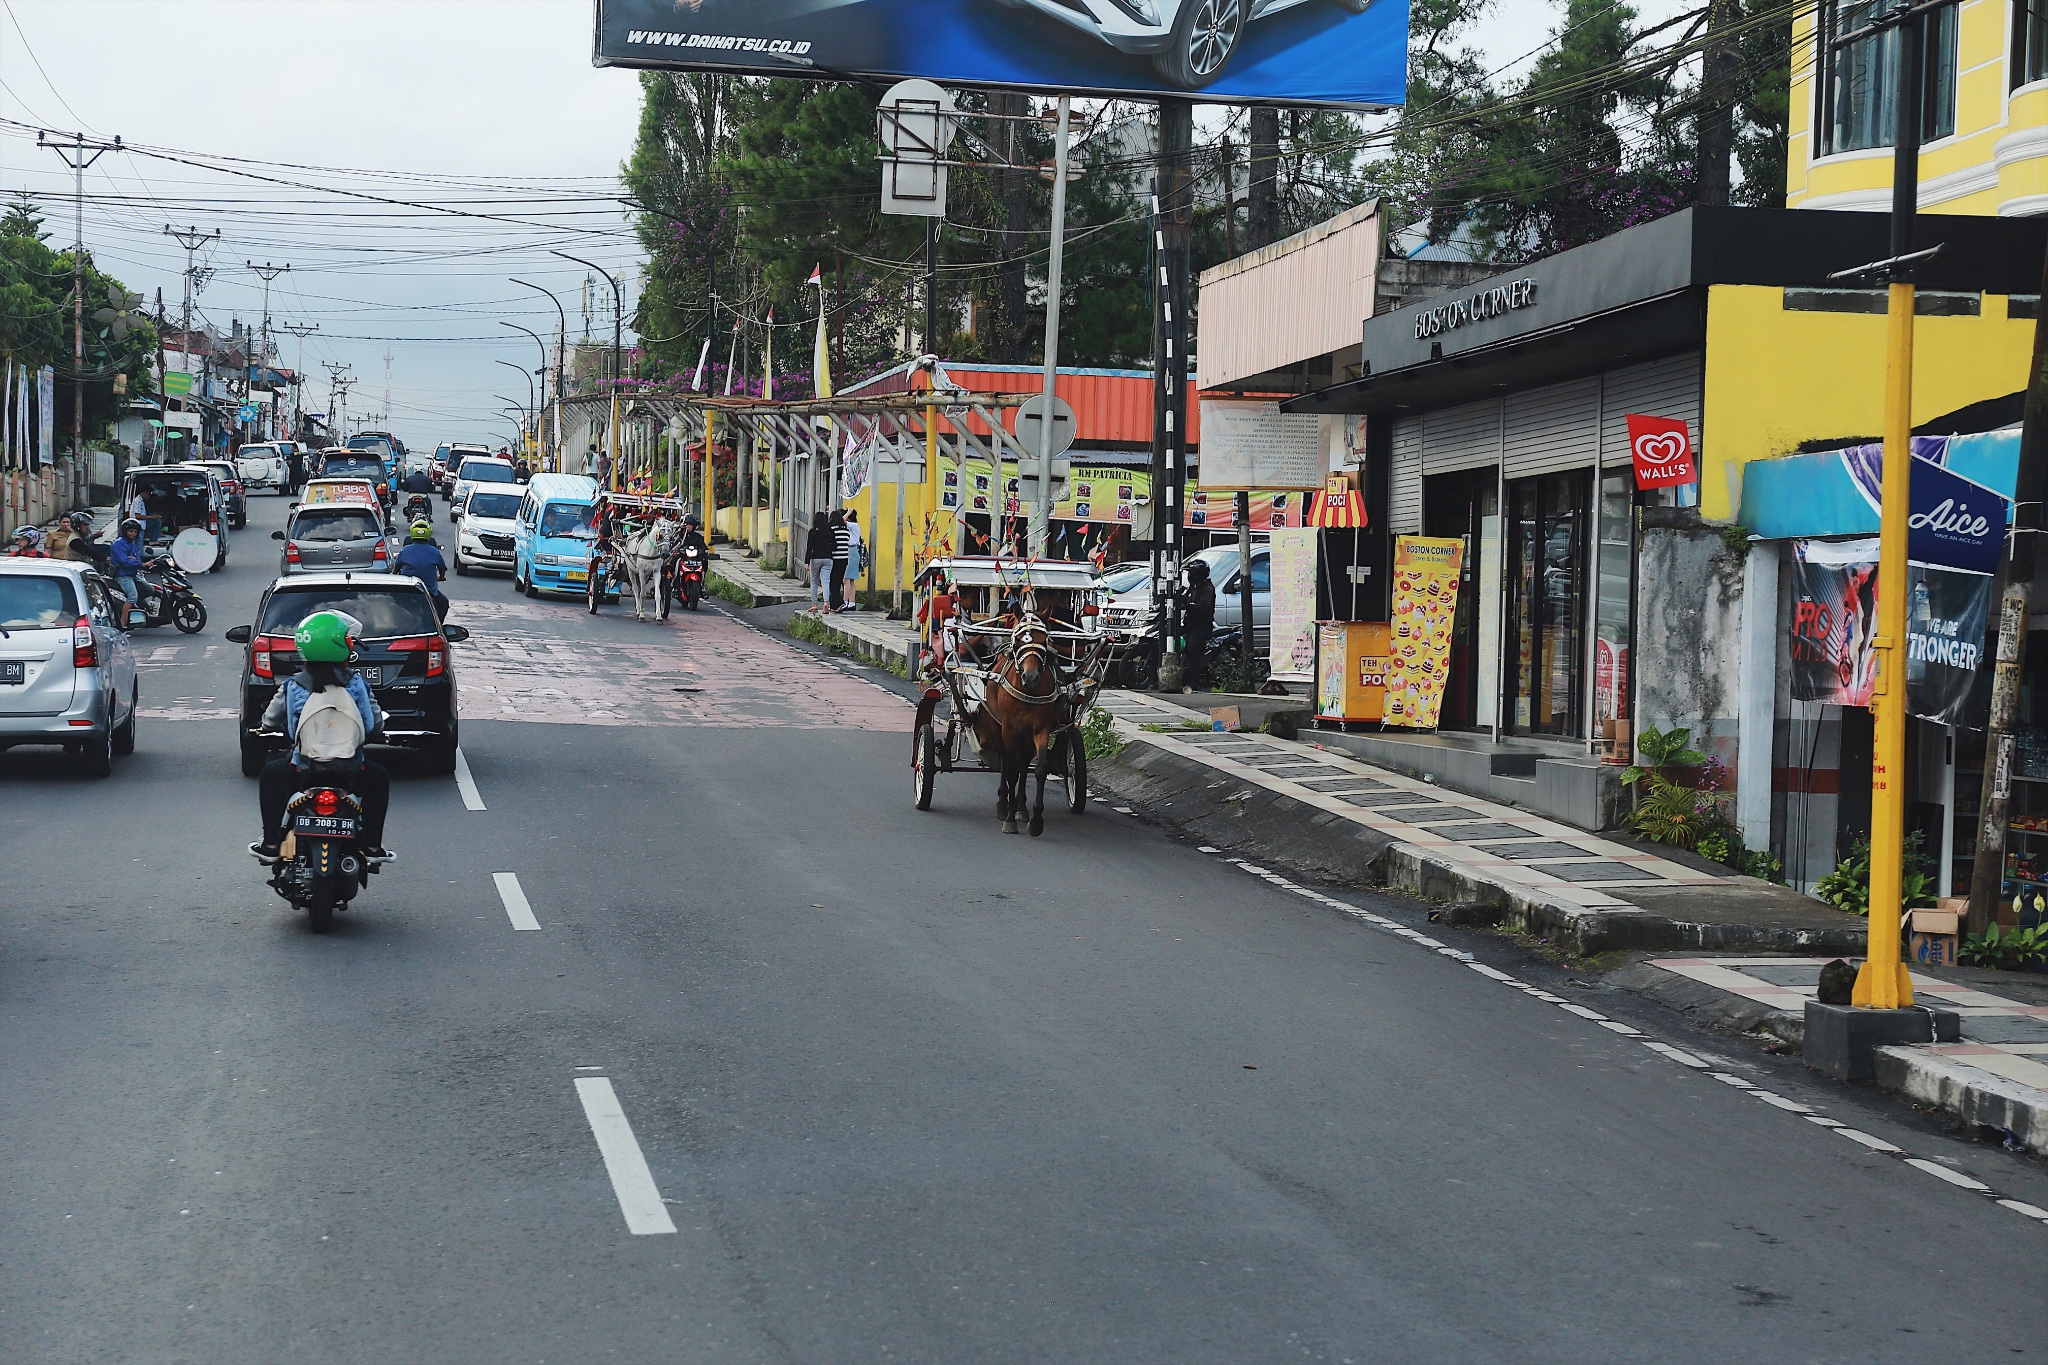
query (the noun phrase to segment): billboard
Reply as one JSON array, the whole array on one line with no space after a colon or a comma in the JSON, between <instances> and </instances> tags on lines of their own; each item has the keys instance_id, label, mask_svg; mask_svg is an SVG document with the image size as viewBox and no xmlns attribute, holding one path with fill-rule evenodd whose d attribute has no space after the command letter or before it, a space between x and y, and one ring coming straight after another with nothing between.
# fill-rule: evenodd
<instances>
[{"instance_id":1,"label":"billboard","mask_svg":"<svg viewBox=\"0 0 2048 1365\"><path fill-rule=\"evenodd\" d=\"M753 75L878 80L924 77L943 84L1028 89L1085 96L1195 95L1206 102L1394 107L1404 103L1407 74L1408 0L596 0L596 65L733 72Z\"/></svg>"}]
</instances>

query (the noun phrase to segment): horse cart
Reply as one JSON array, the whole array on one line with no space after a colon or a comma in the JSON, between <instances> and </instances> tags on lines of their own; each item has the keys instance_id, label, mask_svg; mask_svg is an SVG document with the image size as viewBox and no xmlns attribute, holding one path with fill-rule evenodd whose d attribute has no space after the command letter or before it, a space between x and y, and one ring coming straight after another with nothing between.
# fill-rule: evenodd
<instances>
[{"instance_id":1,"label":"horse cart","mask_svg":"<svg viewBox=\"0 0 2048 1365\"><path fill-rule=\"evenodd\" d=\"M938 774L969 770L1002 773L997 812L1010 833L1024 808L1023 780L1035 758L1040 783L1030 833L1041 833L1046 776L1063 779L1068 810L1081 814L1088 800L1087 762L1080 724L1101 688L1119 638L1105 626L1099 608L1108 591L1094 565L1084 562L960 556L932 560L919 579L919 619L923 622L925 690L916 714L912 759L915 807L930 810Z\"/></svg>"},{"instance_id":2,"label":"horse cart","mask_svg":"<svg viewBox=\"0 0 2048 1365\"><path fill-rule=\"evenodd\" d=\"M659 619L667 620L675 592L676 551L682 540L683 516L689 509L683 499L601 489L591 515L596 534L592 547L586 589L589 613L597 614L601 602L630 593L634 600L636 619L644 620L649 609L655 610Z\"/></svg>"}]
</instances>

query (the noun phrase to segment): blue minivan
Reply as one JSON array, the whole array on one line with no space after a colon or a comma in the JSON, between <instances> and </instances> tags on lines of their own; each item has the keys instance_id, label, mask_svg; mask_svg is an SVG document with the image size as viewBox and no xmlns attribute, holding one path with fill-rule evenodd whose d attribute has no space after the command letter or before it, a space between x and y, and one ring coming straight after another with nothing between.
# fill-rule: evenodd
<instances>
[{"instance_id":1,"label":"blue minivan","mask_svg":"<svg viewBox=\"0 0 2048 1365\"><path fill-rule=\"evenodd\" d=\"M580 475L541 473L531 476L514 525L514 588L533 598L546 591L586 594L589 557L594 538L593 516L598 490L596 479Z\"/></svg>"}]
</instances>

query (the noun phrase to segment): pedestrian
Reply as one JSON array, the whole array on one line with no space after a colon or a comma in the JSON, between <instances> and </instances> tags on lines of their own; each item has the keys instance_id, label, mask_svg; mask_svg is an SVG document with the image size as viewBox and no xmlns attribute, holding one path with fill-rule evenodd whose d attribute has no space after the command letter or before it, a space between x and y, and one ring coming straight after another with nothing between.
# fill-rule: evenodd
<instances>
[{"instance_id":1,"label":"pedestrian","mask_svg":"<svg viewBox=\"0 0 2048 1365\"><path fill-rule=\"evenodd\" d=\"M288 495L295 497L305 482L305 456L299 445L294 443L289 452L287 460Z\"/></svg>"},{"instance_id":2,"label":"pedestrian","mask_svg":"<svg viewBox=\"0 0 2048 1365\"><path fill-rule=\"evenodd\" d=\"M830 590L833 562L833 531L823 510L815 512L805 541L804 558L807 567L813 605L823 603L829 610L830 600L827 594Z\"/></svg>"},{"instance_id":3,"label":"pedestrian","mask_svg":"<svg viewBox=\"0 0 2048 1365\"><path fill-rule=\"evenodd\" d=\"M1185 685L1182 690L1188 693L1207 683L1207 652L1214 627L1216 596L1208 563L1197 559L1189 562L1186 569L1187 584L1181 622L1185 653L1183 661Z\"/></svg>"},{"instance_id":4,"label":"pedestrian","mask_svg":"<svg viewBox=\"0 0 2048 1365\"><path fill-rule=\"evenodd\" d=\"M834 509L830 515L829 524L831 532L831 554L832 558L828 610L843 610L843 598L847 577L847 569L850 546L846 512L842 509Z\"/></svg>"},{"instance_id":5,"label":"pedestrian","mask_svg":"<svg viewBox=\"0 0 2048 1365\"><path fill-rule=\"evenodd\" d=\"M859 580L866 560L866 549L855 509L848 509L845 514L845 528L847 536L848 552L846 575L846 609L850 610L858 605L859 593Z\"/></svg>"},{"instance_id":6,"label":"pedestrian","mask_svg":"<svg viewBox=\"0 0 2048 1365\"><path fill-rule=\"evenodd\" d=\"M601 489L610 488L611 459L609 452L599 449L594 443L591 448L591 465Z\"/></svg>"}]
</instances>

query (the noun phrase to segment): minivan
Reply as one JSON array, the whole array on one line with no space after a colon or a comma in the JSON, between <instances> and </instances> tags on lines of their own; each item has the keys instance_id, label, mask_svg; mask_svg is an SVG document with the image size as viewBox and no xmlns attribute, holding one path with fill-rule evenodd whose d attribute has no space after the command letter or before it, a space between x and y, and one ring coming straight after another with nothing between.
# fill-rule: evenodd
<instances>
[{"instance_id":1,"label":"minivan","mask_svg":"<svg viewBox=\"0 0 2048 1365\"><path fill-rule=\"evenodd\" d=\"M108 776L114 755L134 750L139 689L133 650L127 633L116 624L114 603L98 574L85 564L58 559L0 558L0 750L15 745L62 745L90 776Z\"/></svg>"},{"instance_id":2,"label":"minivan","mask_svg":"<svg viewBox=\"0 0 2048 1365\"><path fill-rule=\"evenodd\" d=\"M595 478L579 475L545 473L533 475L527 485L514 527L513 586L533 598L545 591L585 594L590 552L595 536L593 521L598 488Z\"/></svg>"},{"instance_id":3,"label":"minivan","mask_svg":"<svg viewBox=\"0 0 2048 1365\"><path fill-rule=\"evenodd\" d=\"M165 549L181 530L196 528L215 536L216 558L212 567L215 572L227 566L229 547L229 515L226 490L218 475L209 467L193 465L131 466L123 476L118 502L120 519L126 519L138 493L143 497L147 514L143 538L147 549Z\"/></svg>"},{"instance_id":4,"label":"minivan","mask_svg":"<svg viewBox=\"0 0 2048 1365\"><path fill-rule=\"evenodd\" d=\"M396 549L390 543L378 508L346 502L295 503L286 528L272 533L272 538L284 542L279 568L280 575L287 576L308 572L352 570L387 571Z\"/></svg>"}]
</instances>

